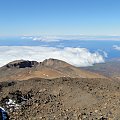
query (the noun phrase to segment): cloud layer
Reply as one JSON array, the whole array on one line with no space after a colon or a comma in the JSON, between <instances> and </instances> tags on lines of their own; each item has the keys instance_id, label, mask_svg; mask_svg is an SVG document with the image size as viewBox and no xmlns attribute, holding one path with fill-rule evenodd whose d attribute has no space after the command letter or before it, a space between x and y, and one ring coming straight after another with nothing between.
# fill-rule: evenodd
<instances>
[{"instance_id":1,"label":"cloud layer","mask_svg":"<svg viewBox=\"0 0 120 120\"><path fill-rule=\"evenodd\" d=\"M120 36L112 36L106 35L100 36L90 35L92 36L88 35L42 35L40 36L24 36L20 38L25 39L30 39L39 41L48 42L59 42L61 40L118 40L116 41L120 40Z\"/></svg>"},{"instance_id":2,"label":"cloud layer","mask_svg":"<svg viewBox=\"0 0 120 120\"><path fill-rule=\"evenodd\" d=\"M120 46L116 45L113 45L113 49L118 50L120 50Z\"/></svg>"},{"instance_id":3,"label":"cloud layer","mask_svg":"<svg viewBox=\"0 0 120 120\"><path fill-rule=\"evenodd\" d=\"M40 61L38 62L45 60L43 59L53 58L62 60L67 62L78 67L89 66L90 66L96 63L100 63L104 62L104 57L97 52L93 53L91 53L88 49L84 48L77 48L67 47L63 49L56 48L50 47L31 46L0 46L0 66L2 66L8 63L9 62L16 60L24 59L25 60L31 60Z\"/></svg>"}]
</instances>

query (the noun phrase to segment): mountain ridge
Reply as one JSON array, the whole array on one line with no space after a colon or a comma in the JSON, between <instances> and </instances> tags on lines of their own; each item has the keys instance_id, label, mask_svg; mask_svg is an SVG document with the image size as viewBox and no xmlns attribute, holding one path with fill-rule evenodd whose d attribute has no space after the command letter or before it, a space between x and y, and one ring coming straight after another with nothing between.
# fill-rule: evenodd
<instances>
[{"instance_id":1,"label":"mountain ridge","mask_svg":"<svg viewBox=\"0 0 120 120\"><path fill-rule=\"evenodd\" d=\"M71 65L70 64L65 62L61 60L55 59L49 58L51 59L46 59L42 62L33 61L25 60L19 60L13 61L7 64L0 68L0 73L1 81L12 80L26 80L32 78L45 78L50 79L62 77L80 78L101 78L105 77L101 75L96 73L90 72L85 70L81 70L81 69Z\"/></svg>"}]
</instances>

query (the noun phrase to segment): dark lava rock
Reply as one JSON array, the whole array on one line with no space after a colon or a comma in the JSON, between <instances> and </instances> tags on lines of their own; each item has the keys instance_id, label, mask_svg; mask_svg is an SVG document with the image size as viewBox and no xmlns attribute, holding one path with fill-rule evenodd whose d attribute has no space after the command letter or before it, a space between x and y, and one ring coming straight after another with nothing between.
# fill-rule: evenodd
<instances>
[{"instance_id":1,"label":"dark lava rock","mask_svg":"<svg viewBox=\"0 0 120 120\"><path fill-rule=\"evenodd\" d=\"M10 82L0 82L0 91L1 91L3 87L8 87L13 86L17 83L13 81L8 81Z\"/></svg>"},{"instance_id":2,"label":"dark lava rock","mask_svg":"<svg viewBox=\"0 0 120 120\"><path fill-rule=\"evenodd\" d=\"M101 120L108 120L108 119L103 117L101 118L99 119Z\"/></svg>"},{"instance_id":3,"label":"dark lava rock","mask_svg":"<svg viewBox=\"0 0 120 120\"><path fill-rule=\"evenodd\" d=\"M16 82L12 81L8 82L1 82L0 85L2 87L7 87L12 86L16 84Z\"/></svg>"},{"instance_id":4,"label":"dark lava rock","mask_svg":"<svg viewBox=\"0 0 120 120\"><path fill-rule=\"evenodd\" d=\"M6 67L9 68L15 68L13 67L19 68L23 68L30 67L30 68L35 66L39 64L38 62L34 61L30 61L18 60L20 61L15 61L7 64Z\"/></svg>"},{"instance_id":5,"label":"dark lava rock","mask_svg":"<svg viewBox=\"0 0 120 120\"><path fill-rule=\"evenodd\" d=\"M18 89L17 91L10 93L9 92L9 97L14 100L17 102L15 103L20 103L24 101L26 101L32 98L33 95L32 90L27 92L28 93L24 94L20 91Z\"/></svg>"}]
</instances>

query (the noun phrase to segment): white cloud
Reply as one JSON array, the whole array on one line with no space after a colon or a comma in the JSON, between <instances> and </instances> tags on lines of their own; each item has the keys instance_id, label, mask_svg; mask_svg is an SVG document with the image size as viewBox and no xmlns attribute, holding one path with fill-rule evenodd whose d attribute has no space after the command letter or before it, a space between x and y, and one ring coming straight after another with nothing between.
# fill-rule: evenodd
<instances>
[{"instance_id":1,"label":"white cloud","mask_svg":"<svg viewBox=\"0 0 120 120\"><path fill-rule=\"evenodd\" d=\"M99 49L97 51L106 58L108 57L108 53L103 50Z\"/></svg>"},{"instance_id":2,"label":"white cloud","mask_svg":"<svg viewBox=\"0 0 120 120\"><path fill-rule=\"evenodd\" d=\"M113 45L113 49L118 50L120 50L120 46L116 45Z\"/></svg>"},{"instance_id":3,"label":"white cloud","mask_svg":"<svg viewBox=\"0 0 120 120\"><path fill-rule=\"evenodd\" d=\"M37 37L33 37L33 40L37 41L35 40L46 42L58 42L60 38L56 36L41 36Z\"/></svg>"},{"instance_id":4,"label":"white cloud","mask_svg":"<svg viewBox=\"0 0 120 120\"><path fill-rule=\"evenodd\" d=\"M57 42L62 38L58 36L52 36L54 35L49 36L47 35L45 36L24 36L20 38L23 39L31 39L35 41L39 41L48 42Z\"/></svg>"},{"instance_id":5,"label":"white cloud","mask_svg":"<svg viewBox=\"0 0 120 120\"><path fill-rule=\"evenodd\" d=\"M30 39L39 41L48 42L57 42L61 40L113 40L117 41L120 40L120 36L104 35L99 36L95 35L84 35L80 34L82 35L48 35L34 36L24 36L20 38L23 39Z\"/></svg>"},{"instance_id":6,"label":"white cloud","mask_svg":"<svg viewBox=\"0 0 120 120\"><path fill-rule=\"evenodd\" d=\"M92 53L88 50L85 48L77 48L67 47L62 49L50 47L32 46L0 46L0 66L2 66L12 61L21 59L28 60L42 61L45 59L52 58L59 59L67 62L71 64L79 67L82 66L90 66L96 63L100 63L104 62L104 57L97 52L93 53Z\"/></svg>"},{"instance_id":7,"label":"white cloud","mask_svg":"<svg viewBox=\"0 0 120 120\"><path fill-rule=\"evenodd\" d=\"M33 39L33 37L31 36L25 36L21 37L21 39Z\"/></svg>"}]
</instances>

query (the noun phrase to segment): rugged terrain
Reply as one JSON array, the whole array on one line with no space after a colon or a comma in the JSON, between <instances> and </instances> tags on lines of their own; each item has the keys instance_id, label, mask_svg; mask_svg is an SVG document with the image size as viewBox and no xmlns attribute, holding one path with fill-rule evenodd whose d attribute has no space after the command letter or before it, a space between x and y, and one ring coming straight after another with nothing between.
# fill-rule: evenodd
<instances>
[{"instance_id":1,"label":"rugged terrain","mask_svg":"<svg viewBox=\"0 0 120 120\"><path fill-rule=\"evenodd\" d=\"M109 76L109 78L103 76L97 73L91 72L77 68L63 61L53 59L49 59L42 62L20 60L11 62L4 66L0 68L0 79L1 77L0 86L0 106L4 108L8 113L10 117L10 120L120 120L120 83L119 79L114 79Z\"/></svg>"},{"instance_id":2,"label":"rugged terrain","mask_svg":"<svg viewBox=\"0 0 120 120\"><path fill-rule=\"evenodd\" d=\"M82 70L67 63L63 61L55 59L47 59L42 62L31 61L19 60L11 62L4 66L0 68L0 75L1 81L12 80L26 80L32 78L45 78L50 79L62 77L80 78L103 78L103 76L96 73L94 73L84 70Z\"/></svg>"},{"instance_id":3,"label":"rugged terrain","mask_svg":"<svg viewBox=\"0 0 120 120\"><path fill-rule=\"evenodd\" d=\"M80 79L72 78L60 78L49 80L51 79L45 79L35 78L26 81L8 82L3 82L1 83L0 102L1 100L0 105L8 111L11 120L120 120L120 82L116 81L113 81L109 79L94 79L78 78Z\"/></svg>"}]
</instances>

